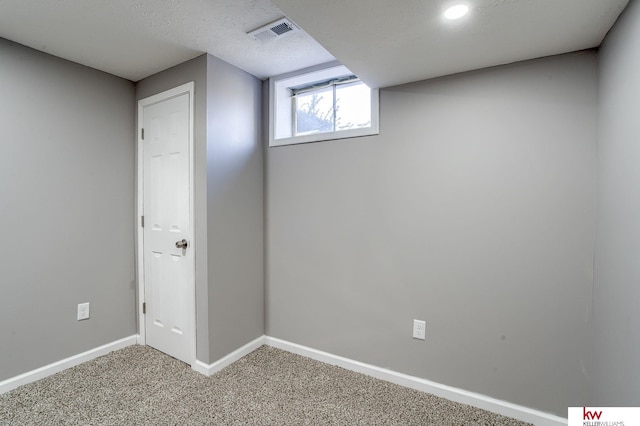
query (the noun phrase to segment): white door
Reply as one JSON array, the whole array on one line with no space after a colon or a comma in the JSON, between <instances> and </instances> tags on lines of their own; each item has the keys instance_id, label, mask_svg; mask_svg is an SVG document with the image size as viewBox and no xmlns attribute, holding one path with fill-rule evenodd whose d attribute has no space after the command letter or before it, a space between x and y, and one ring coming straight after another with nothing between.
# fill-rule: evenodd
<instances>
[{"instance_id":1,"label":"white door","mask_svg":"<svg viewBox=\"0 0 640 426\"><path fill-rule=\"evenodd\" d=\"M175 90L140 101L139 119L142 124L141 134L142 168L142 213L144 220L142 227L142 246L145 313L143 314L146 344L190 364L194 361L195 333L195 315L191 199L191 163L190 159L191 137L191 92L176 94Z\"/></svg>"}]
</instances>

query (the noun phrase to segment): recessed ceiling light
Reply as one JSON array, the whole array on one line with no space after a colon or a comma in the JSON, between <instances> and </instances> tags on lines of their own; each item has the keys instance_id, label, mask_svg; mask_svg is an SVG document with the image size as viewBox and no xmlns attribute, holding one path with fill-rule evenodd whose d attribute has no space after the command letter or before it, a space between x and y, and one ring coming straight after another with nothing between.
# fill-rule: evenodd
<instances>
[{"instance_id":1,"label":"recessed ceiling light","mask_svg":"<svg viewBox=\"0 0 640 426\"><path fill-rule=\"evenodd\" d=\"M444 13L443 16L447 19L453 20L458 19L464 16L468 13L469 9L467 5L462 4L458 4L448 8Z\"/></svg>"}]
</instances>

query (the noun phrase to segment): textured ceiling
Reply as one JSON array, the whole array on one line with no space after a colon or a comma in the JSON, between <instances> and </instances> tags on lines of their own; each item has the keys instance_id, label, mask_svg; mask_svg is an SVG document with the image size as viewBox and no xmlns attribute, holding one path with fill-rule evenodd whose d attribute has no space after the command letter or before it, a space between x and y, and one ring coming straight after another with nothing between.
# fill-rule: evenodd
<instances>
[{"instance_id":1,"label":"textured ceiling","mask_svg":"<svg viewBox=\"0 0 640 426\"><path fill-rule=\"evenodd\" d=\"M471 6L471 12L459 22L444 22L440 14L453 0L78 0L0 0L0 36L54 55L135 81L207 52L224 60L260 78L272 76L338 59L371 86L382 87L485 67L594 47L598 46L629 0L459 0ZM247 32L284 16L294 20L304 31L264 44L248 36Z\"/></svg>"},{"instance_id":2,"label":"textured ceiling","mask_svg":"<svg viewBox=\"0 0 640 426\"><path fill-rule=\"evenodd\" d=\"M373 87L383 87L512 62L597 47L626 5L628 0L405 0L398 1L379 0L273 0L287 16L295 21L353 72ZM453 3L464 3L470 6L470 13L459 21L445 21L442 17L443 9Z\"/></svg>"},{"instance_id":3,"label":"textured ceiling","mask_svg":"<svg viewBox=\"0 0 640 426\"><path fill-rule=\"evenodd\" d=\"M303 31L263 44L248 36L247 32L282 17L282 12L269 0L6 0L0 0L0 37L85 65L134 81L138 80L207 52L261 78L267 77L333 60L333 56Z\"/></svg>"}]
</instances>

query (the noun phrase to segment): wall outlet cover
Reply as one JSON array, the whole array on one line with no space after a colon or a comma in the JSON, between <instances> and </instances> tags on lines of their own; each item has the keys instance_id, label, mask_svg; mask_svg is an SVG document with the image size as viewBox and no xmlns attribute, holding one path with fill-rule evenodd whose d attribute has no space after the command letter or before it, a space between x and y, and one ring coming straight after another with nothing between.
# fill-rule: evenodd
<instances>
[{"instance_id":1,"label":"wall outlet cover","mask_svg":"<svg viewBox=\"0 0 640 426\"><path fill-rule=\"evenodd\" d=\"M86 302L88 303L84 303L78 304L77 311L77 321L89 319L90 315L90 303Z\"/></svg>"},{"instance_id":2,"label":"wall outlet cover","mask_svg":"<svg viewBox=\"0 0 640 426\"><path fill-rule=\"evenodd\" d=\"M426 321L414 319L413 324L413 338L423 340L427 339L426 338Z\"/></svg>"}]
</instances>

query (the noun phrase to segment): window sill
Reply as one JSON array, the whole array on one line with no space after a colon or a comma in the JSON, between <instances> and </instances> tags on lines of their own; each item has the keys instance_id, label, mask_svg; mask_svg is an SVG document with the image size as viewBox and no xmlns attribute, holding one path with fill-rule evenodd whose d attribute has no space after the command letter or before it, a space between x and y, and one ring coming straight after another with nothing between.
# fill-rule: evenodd
<instances>
[{"instance_id":1,"label":"window sill","mask_svg":"<svg viewBox=\"0 0 640 426\"><path fill-rule=\"evenodd\" d=\"M346 130L335 132L328 132L304 135L294 137L275 139L269 142L270 147L282 146L317 142L369 136L378 135L379 133L378 128L366 127L368 128Z\"/></svg>"}]
</instances>

